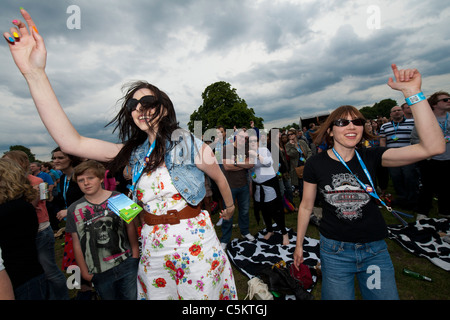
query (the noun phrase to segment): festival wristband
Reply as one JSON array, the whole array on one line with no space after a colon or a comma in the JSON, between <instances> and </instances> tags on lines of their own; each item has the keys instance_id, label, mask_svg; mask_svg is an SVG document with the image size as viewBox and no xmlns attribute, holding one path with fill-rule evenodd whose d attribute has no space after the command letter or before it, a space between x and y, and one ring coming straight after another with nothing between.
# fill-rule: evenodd
<instances>
[{"instance_id":1,"label":"festival wristband","mask_svg":"<svg viewBox=\"0 0 450 320\"><path fill-rule=\"evenodd\" d=\"M424 96L423 92L421 92L417 94L409 97L405 99L408 105L411 106L426 99L425 94Z\"/></svg>"}]
</instances>

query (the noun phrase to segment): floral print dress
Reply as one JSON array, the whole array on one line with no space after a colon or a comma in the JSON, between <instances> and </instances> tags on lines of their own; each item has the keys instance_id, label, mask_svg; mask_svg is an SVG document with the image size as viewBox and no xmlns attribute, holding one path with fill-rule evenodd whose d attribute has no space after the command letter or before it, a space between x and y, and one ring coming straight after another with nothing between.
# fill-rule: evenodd
<instances>
[{"instance_id":1,"label":"floral print dress","mask_svg":"<svg viewBox=\"0 0 450 320\"><path fill-rule=\"evenodd\" d=\"M192 299L199 300L238 299L231 265L218 239L208 212L203 210L196 218L182 220L176 225L163 224L152 226L144 224L141 231L142 246L138 274L138 299ZM163 215L169 210L182 210L187 204L173 185L167 168L163 165L151 172L142 176L138 184L137 197L144 204L144 208L147 212L157 215Z\"/></svg>"}]
</instances>

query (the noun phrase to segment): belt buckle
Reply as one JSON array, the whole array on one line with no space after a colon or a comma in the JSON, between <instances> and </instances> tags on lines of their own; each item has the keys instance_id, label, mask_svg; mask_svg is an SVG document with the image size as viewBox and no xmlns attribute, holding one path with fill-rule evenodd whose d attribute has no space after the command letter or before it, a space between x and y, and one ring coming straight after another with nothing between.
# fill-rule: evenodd
<instances>
[{"instance_id":1,"label":"belt buckle","mask_svg":"<svg viewBox=\"0 0 450 320\"><path fill-rule=\"evenodd\" d=\"M165 223L172 224L179 224L180 222L179 216L178 215L178 211L174 210L169 210L166 215L164 219L168 221Z\"/></svg>"}]
</instances>

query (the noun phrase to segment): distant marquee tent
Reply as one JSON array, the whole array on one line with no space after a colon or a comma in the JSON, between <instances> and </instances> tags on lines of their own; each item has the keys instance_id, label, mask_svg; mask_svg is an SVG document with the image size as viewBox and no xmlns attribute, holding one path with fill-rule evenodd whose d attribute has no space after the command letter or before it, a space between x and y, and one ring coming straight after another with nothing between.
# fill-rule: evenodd
<instances>
[{"instance_id":1,"label":"distant marquee tent","mask_svg":"<svg viewBox=\"0 0 450 320\"><path fill-rule=\"evenodd\" d=\"M299 120L299 127L301 128L305 127L308 129L310 124L312 123L316 123L314 124L319 125L325 121L326 119L330 114L330 112L321 112L316 114L300 117Z\"/></svg>"}]
</instances>

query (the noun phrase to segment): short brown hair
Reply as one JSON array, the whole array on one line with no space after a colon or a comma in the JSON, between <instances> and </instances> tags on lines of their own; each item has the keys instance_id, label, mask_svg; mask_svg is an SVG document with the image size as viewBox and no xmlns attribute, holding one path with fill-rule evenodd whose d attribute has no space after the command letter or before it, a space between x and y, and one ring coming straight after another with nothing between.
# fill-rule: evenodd
<instances>
[{"instance_id":1,"label":"short brown hair","mask_svg":"<svg viewBox=\"0 0 450 320\"><path fill-rule=\"evenodd\" d=\"M433 93L428 99L429 104L432 109L433 109L433 105L434 107L438 102L438 97L442 95L446 95L446 96L450 97L450 94L447 92L443 91L440 91Z\"/></svg>"},{"instance_id":2,"label":"short brown hair","mask_svg":"<svg viewBox=\"0 0 450 320\"><path fill-rule=\"evenodd\" d=\"M343 118L349 115L353 116L353 117L362 119L366 121L365 117L362 114L358 109L352 106L348 105L344 105L337 108L331 113L320 127L313 135L314 143L319 146L321 143L326 142L329 147L333 147L334 143L333 137L330 135L330 131L333 126L335 121L339 119ZM362 139L373 140L374 136L363 129L363 134Z\"/></svg>"},{"instance_id":3,"label":"short brown hair","mask_svg":"<svg viewBox=\"0 0 450 320\"><path fill-rule=\"evenodd\" d=\"M49 169L49 170L52 169L53 169L53 165L49 162L45 162L40 165L43 166Z\"/></svg>"},{"instance_id":4,"label":"short brown hair","mask_svg":"<svg viewBox=\"0 0 450 320\"><path fill-rule=\"evenodd\" d=\"M74 180L76 181L78 176L81 175L87 171L90 170L94 173L94 175L101 179L104 179L105 175L105 167L100 163L94 160L88 160L83 162L74 168Z\"/></svg>"}]
</instances>

